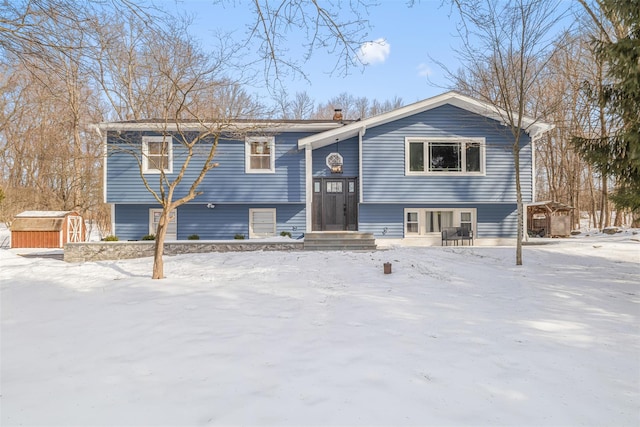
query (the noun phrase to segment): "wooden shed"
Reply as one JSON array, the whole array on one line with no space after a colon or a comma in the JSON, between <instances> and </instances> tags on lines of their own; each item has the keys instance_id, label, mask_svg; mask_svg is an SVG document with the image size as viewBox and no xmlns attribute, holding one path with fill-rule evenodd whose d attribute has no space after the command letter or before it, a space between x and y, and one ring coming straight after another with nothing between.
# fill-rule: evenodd
<instances>
[{"instance_id":1,"label":"wooden shed","mask_svg":"<svg viewBox=\"0 0 640 427\"><path fill-rule=\"evenodd\" d=\"M75 212L71 211L26 211L16 215L11 225L11 248L63 248L64 244L68 242L81 242L85 240L86 234L86 228L82 216Z\"/></svg>"},{"instance_id":2,"label":"wooden shed","mask_svg":"<svg viewBox=\"0 0 640 427\"><path fill-rule=\"evenodd\" d=\"M571 231L571 215L572 207L558 202L547 201L531 203L527 207L527 228L530 236L549 237L566 237L570 235Z\"/></svg>"}]
</instances>

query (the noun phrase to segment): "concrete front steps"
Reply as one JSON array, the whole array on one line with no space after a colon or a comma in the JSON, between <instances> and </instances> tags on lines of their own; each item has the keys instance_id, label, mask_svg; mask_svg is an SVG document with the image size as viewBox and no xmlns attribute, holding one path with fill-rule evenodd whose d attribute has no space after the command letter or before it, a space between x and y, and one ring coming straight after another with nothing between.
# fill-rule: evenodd
<instances>
[{"instance_id":1,"label":"concrete front steps","mask_svg":"<svg viewBox=\"0 0 640 427\"><path fill-rule=\"evenodd\" d=\"M358 250L367 251L372 251L377 249L374 237L372 233L368 233L353 231L333 231L329 232L317 232L305 233L304 238L304 250L341 250L354 251Z\"/></svg>"}]
</instances>

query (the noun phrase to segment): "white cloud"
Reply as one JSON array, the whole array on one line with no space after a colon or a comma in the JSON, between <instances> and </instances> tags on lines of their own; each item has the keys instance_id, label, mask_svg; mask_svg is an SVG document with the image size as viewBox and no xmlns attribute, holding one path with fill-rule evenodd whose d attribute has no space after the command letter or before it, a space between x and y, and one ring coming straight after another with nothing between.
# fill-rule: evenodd
<instances>
[{"instance_id":1,"label":"white cloud","mask_svg":"<svg viewBox=\"0 0 640 427\"><path fill-rule=\"evenodd\" d=\"M427 78L432 75L432 71L428 65L424 63L422 63L418 65L418 76Z\"/></svg>"},{"instance_id":2,"label":"white cloud","mask_svg":"<svg viewBox=\"0 0 640 427\"><path fill-rule=\"evenodd\" d=\"M384 38L380 38L371 42L367 42L361 45L358 53L358 57L363 64L368 65L385 62L390 53L390 45Z\"/></svg>"}]
</instances>

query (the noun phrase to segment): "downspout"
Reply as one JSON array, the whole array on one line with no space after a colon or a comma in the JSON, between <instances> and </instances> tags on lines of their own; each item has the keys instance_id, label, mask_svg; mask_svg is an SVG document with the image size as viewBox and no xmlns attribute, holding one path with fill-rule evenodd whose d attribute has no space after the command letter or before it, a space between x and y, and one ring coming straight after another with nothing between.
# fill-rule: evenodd
<instances>
[{"instance_id":1,"label":"downspout","mask_svg":"<svg viewBox=\"0 0 640 427\"><path fill-rule=\"evenodd\" d=\"M358 152L359 156L358 167L359 202L360 203L364 203L363 194L363 149L362 151L363 145L363 137L366 132L366 126L363 125L360 129L358 133Z\"/></svg>"},{"instance_id":2,"label":"downspout","mask_svg":"<svg viewBox=\"0 0 640 427\"><path fill-rule=\"evenodd\" d=\"M536 141L541 138L541 133L536 133L531 139L531 146L532 154L531 152L532 162L531 160L532 166L531 175L532 183L532 196L531 201L534 202L537 200L536 189L536 160L535 156L536 148Z\"/></svg>"},{"instance_id":3,"label":"downspout","mask_svg":"<svg viewBox=\"0 0 640 427\"><path fill-rule=\"evenodd\" d=\"M531 141L531 183L531 196L530 203L535 202L536 198L536 190L535 153L536 147L535 140L539 137L540 133L536 133L536 134L530 137ZM522 211L523 220L522 224L523 228L523 233L524 241L527 242L529 241L528 230L528 209L529 203L523 203Z\"/></svg>"},{"instance_id":4,"label":"downspout","mask_svg":"<svg viewBox=\"0 0 640 427\"><path fill-rule=\"evenodd\" d=\"M96 130L98 134L103 140L103 202L107 204L107 171L108 151L108 147L107 132L103 136L99 127L96 125Z\"/></svg>"}]
</instances>

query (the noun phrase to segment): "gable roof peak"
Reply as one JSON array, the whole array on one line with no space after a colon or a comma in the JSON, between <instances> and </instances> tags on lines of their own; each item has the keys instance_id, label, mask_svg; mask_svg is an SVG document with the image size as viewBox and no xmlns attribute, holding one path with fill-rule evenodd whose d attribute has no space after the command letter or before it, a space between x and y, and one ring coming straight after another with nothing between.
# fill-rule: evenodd
<instances>
[{"instance_id":1,"label":"gable roof peak","mask_svg":"<svg viewBox=\"0 0 640 427\"><path fill-rule=\"evenodd\" d=\"M319 148L341 140L353 137L369 128L381 125L448 104L505 124L508 116L506 111L489 103L481 101L452 90L382 114L368 118L358 122L351 123L341 128L330 130L300 139L298 143L299 148L309 145L313 148ZM531 135L532 139L552 129L554 125L538 121L533 118L522 116L522 129Z\"/></svg>"}]
</instances>

